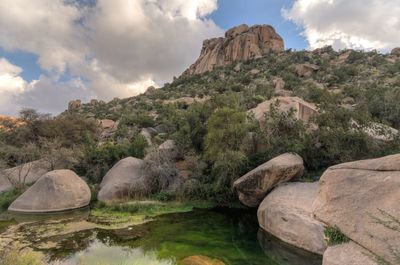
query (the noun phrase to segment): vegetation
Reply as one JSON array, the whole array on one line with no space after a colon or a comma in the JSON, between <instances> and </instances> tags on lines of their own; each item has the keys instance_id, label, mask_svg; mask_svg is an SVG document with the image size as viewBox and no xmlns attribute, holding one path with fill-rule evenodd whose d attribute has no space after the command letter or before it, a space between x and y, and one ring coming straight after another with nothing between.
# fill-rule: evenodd
<instances>
[{"instance_id":1,"label":"vegetation","mask_svg":"<svg viewBox=\"0 0 400 265\"><path fill-rule=\"evenodd\" d=\"M184 162L189 165L189 177L178 191L165 190L168 183L179 174L174 162L159 159L149 166L156 169L154 174L163 176L153 182L157 187L152 190L152 197L157 196L164 200L213 200L220 204L228 204L236 199L231 187L232 182L244 173L271 158L285 152L296 152L302 156L309 171L308 176L318 174L329 166L338 163L392 154L400 151L400 139L398 133L388 128L400 129L400 108L398 104L400 97L400 62L387 61L387 56L376 52L340 51L326 48L318 52L298 51L288 51L241 63L241 71L235 72L233 64L201 75L183 76L159 89L152 89L139 96L123 99L115 99L107 103L83 104L80 108L66 111L55 118L27 109L21 111L19 122L0 124L0 159L6 167L13 167L37 159L45 159L52 165L58 160L67 160L73 158L68 165L93 186L97 186L107 171L119 160L128 156L143 158L152 150L141 132L144 127L156 132L152 136L155 146L168 139L174 139L181 149ZM247 111L262 102L278 95L280 91L275 91L273 81L277 76L284 81L286 93L297 96L318 106L320 114L308 123L296 119L293 111L279 112L279 102L267 111L265 122L260 126ZM118 131L103 137L95 119L106 119L119 120ZM318 64L319 70L312 73L310 77L301 77L296 74L295 65L304 63ZM368 132L371 124L382 124L374 133L383 135L386 140L379 140ZM28 158L18 157L19 151L34 146L34 155ZM257 68L259 73L250 72ZM184 99L191 98L192 102Z\"/></svg>"},{"instance_id":2,"label":"vegetation","mask_svg":"<svg viewBox=\"0 0 400 265\"><path fill-rule=\"evenodd\" d=\"M0 265L45 265L45 263L41 254L28 250L18 251L14 250L12 251L8 251L2 254L0 254Z\"/></svg>"},{"instance_id":3,"label":"vegetation","mask_svg":"<svg viewBox=\"0 0 400 265\"><path fill-rule=\"evenodd\" d=\"M327 227L324 232L325 235L327 239L328 245L333 246L331 245L336 245L348 242L349 240L349 238L341 232L339 228L336 226L332 226L334 227Z\"/></svg>"}]
</instances>

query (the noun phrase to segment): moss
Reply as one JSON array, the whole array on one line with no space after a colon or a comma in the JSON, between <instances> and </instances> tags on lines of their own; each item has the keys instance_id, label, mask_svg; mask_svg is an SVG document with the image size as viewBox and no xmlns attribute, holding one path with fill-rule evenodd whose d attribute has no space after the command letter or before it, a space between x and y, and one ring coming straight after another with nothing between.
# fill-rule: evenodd
<instances>
[{"instance_id":1,"label":"moss","mask_svg":"<svg viewBox=\"0 0 400 265\"><path fill-rule=\"evenodd\" d=\"M172 213L178 213L189 212L196 208L206 209L215 207L214 204L207 202L170 202L166 203L157 201L132 201L134 202L114 203L109 204L98 202L91 211L91 221L102 225L106 225L112 227L119 227L129 225L140 224L152 219L153 218L160 215Z\"/></svg>"},{"instance_id":2,"label":"moss","mask_svg":"<svg viewBox=\"0 0 400 265\"><path fill-rule=\"evenodd\" d=\"M341 232L339 228L336 226L332 226L334 227L327 227L324 232L325 235L327 239L328 245L333 246L331 245L336 245L344 243L349 242L349 238Z\"/></svg>"},{"instance_id":3,"label":"moss","mask_svg":"<svg viewBox=\"0 0 400 265\"><path fill-rule=\"evenodd\" d=\"M18 251L14 250L12 251L7 252L0 256L0 265L45 265L42 254L37 253L30 250Z\"/></svg>"}]
</instances>

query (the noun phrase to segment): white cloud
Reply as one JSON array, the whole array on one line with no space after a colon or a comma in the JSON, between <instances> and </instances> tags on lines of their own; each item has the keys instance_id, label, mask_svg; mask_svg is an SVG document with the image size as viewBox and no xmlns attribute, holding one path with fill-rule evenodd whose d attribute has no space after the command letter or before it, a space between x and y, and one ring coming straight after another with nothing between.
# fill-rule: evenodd
<instances>
[{"instance_id":1,"label":"white cloud","mask_svg":"<svg viewBox=\"0 0 400 265\"><path fill-rule=\"evenodd\" d=\"M309 45L312 49L327 45L331 45L336 49L350 48L359 49L375 49L386 51L396 46L400 46L400 0L299 0L295 0L293 6L288 10L283 10L284 17L289 20L304 28L303 34L307 38Z\"/></svg>"},{"instance_id":2,"label":"white cloud","mask_svg":"<svg viewBox=\"0 0 400 265\"><path fill-rule=\"evenodd\" d=\"M195 60L199 53L203 39L222 35L223 31L211 20L206 17L217 9L217 0L97 0L94 5L81 5L77 1L51 0L20 0L6 1L0 0L0 47L10 51L26 51L38 55L40 66L48 72L36 82L25 86L25 90L18 95L18 103L39 106L41 101L41 108L54 112L63 110L72 95L82 99L89 96L107 100L117 97L132 96L144 91L148 85L160 85L171 80L173 75L178 75ZM81 86L75 82L62 82L58 79L67 72L73 80L86 80ZM55 102L60 105L55 107Z\"/></svg>"},{"instance_id":3,"label":"white cloud","mask_svg":"<svg viewBox=\"0 0 400 265\"><path fill-rule=\"evenodd\" d=\"M76 98L85 99L90 97L109 100L115 97L127 97L143 92L150 85L156 86L171 80L173 75L178 75L195 60L199 53L203 39L222 35L223 31L212 21L205 17L217 9L217 0L97 0L94 5L83 5L76 0L16 0L10 1L0 0L0 47L9 51L24 51L37 54L40 67L48 72L36 81L28 84L19 75L23 69L14 66L1 76L0 83L12 82L12 85L6 84L8 97L13 102L6 105L1 101L0 112L15 112L20 105L38 108L40 110L54 113L65 109L68 100ZM71 76L71 80L61 82L59 78L66 73Z\"/></svg>"}]
</instances>

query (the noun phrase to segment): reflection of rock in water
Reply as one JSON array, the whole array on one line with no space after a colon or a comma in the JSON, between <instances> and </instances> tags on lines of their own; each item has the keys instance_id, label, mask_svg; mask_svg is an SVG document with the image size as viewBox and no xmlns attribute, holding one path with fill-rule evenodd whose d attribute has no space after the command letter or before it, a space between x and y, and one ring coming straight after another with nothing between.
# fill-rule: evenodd
<instances>
[{"instance_id":1,"label":"reflection of rock in water","mask_svg":"<svg viewBox=\"0 0 400 265\"><path fill-rule=\"evenodd\" d=\"M21 223L33 222L46 221L51 221L53 222L59 220L77 221L86 220L89 218L90 213L90 209L89 207L85 207L80 209L74 210L55 213L32 214L26 213L27 214L21 213L13 213L9 212L7 217L10 219L14 219L16 222Z\"/></svg>"},{"instance_id":2,"label":"reflection of rock in water","mask_svg":"<svg viewBox=\"0 0 400 265\"><path fill-rule=\"evenodd\" d=\"M283 242L269 234L260 228L257 235L258 240L265 254L270 257L275 259L278 264L303 265L322 265L322 257L320 256L306 251L295 247Z\"/></svg>"}]
</instances>

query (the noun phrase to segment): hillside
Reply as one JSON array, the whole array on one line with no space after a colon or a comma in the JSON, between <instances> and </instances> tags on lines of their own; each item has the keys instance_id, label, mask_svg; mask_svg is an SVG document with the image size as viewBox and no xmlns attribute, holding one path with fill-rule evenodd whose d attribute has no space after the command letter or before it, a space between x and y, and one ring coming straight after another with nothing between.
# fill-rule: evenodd
<instances>
[{"instance_id":1,"label":"hillside","mask_svg":"<svg viewBox=\"0 0 400 265\"><path fill-rule=\"evenodd\" d=\"M38 115L28 119L27 125L12 132L3 131L1 137L4 145L22 149L25 143L36 143L43 150L42 140L46 139L64 148L78 151L78 159L73 168L93 184L98 184L109 169L118 161L127 156L148 157L166 140L174 140L179 148L179 160L175 163L158 162L174 175L179 176L181 185L178 189L163 188L154 190L165 192L172 196L181 196L194 199L212 198L222 202L231 200L233 194L231 188L232 182L246 172L273 157L286 152L296 152L303 158L308 172L304 178L319 178L319 173L331 165L343 162L395 153L400 151L398 132L400 128L400 56L396 49L390 54L350 50L334 51L330 46L312 51L268 50L248 60L240 60L240 56L225 65L200 74L194 74L187 71L180 77L158 89L151 87L143 94L131 98L115 99L107 103L96 100L84 104L78 100L70 102L68 110L54 118ZM19 163L5 151L1 156L10 167ZM234 35L243 44L249 33L247 28ZM34 158L41 157L40 152Z\"/></svg>"}]
</instances>

